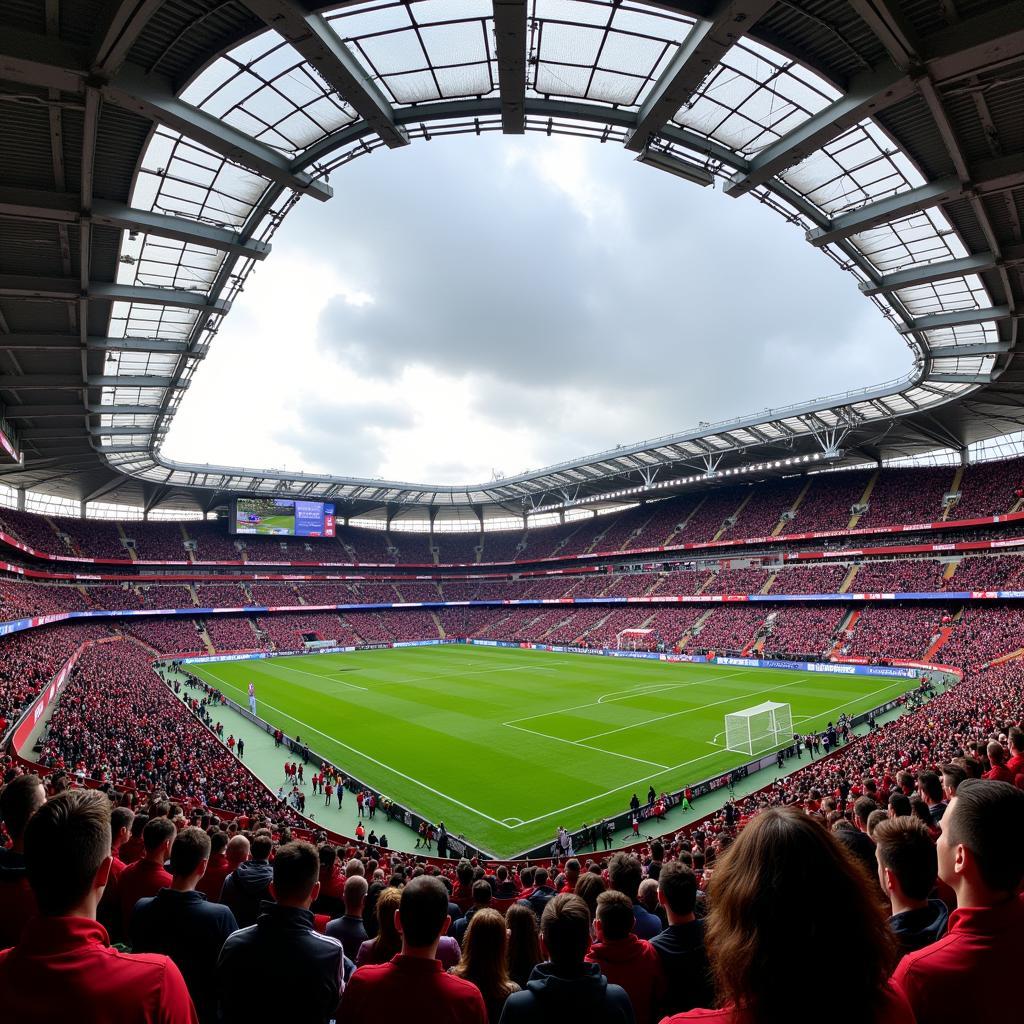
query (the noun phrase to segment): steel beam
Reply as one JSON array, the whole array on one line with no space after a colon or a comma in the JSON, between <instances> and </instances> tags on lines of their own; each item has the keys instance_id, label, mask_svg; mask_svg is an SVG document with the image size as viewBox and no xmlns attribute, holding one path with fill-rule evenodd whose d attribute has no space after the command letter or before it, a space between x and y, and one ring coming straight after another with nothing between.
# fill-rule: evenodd
<instances>
[{"instance_id":1,"label":"steel beam","mask_svg":"<svg viewBox=\"0 0 1024 1024\"><path fill-rule=\"evenodd\" d=\"M215 299L201 293L109 282L90 282L84 294L75 278L43 278L0 274L0 297L45 299L77 302L84 298L103 301L118 301L196 309L218 315L225 315L230 310L230 301Z\"/></svg>"},{"instance_id":2,"label":"steel beam","mask_svg":"<svg viewBox=\"0 0 1024 1024\"><path fill-rule=\"evenodd\" d=\"M937 383L958 383L982 385L991 383L994 379L991 373L939 373L930 373L925 380Z\"/></svg>"},{"instance_id":3,"label":"steel beam","mask_svg":"<svg viewBox=\"0 0 1024 1024\"><path fill-rule=\"evenodd\" d=\"M90 336L87 340L86 348L93 351L126 351L144 353L160 353L183 354L188 351L188 343L184 340L164 338L115 338ZM81 347L81 341L78 335L33 334L0 334L0 351L23 352L77 352Z\"/></svg>"},{"instance_id":4,"label":"steel beam","mask_svg":"<svg viewBox=\"0 0 1024 1024\"><path fill-rule=\"evenodd\" d=\"M871 296L978 273L992 269L997 265L997 258L990 252L982 252L963 257L917 266L882 277L878 284L871 282L860 282L860 289L866 296Z\"/></svg>"},{"instance_id":5,"label":"steel beam","mask_svg":"<svg viewBox=\"0 0 1024 1024\"><path fill-rule=\"evenodd\" d=\"M1013 313L1008 305L976 309L968 309L930 315L917 318L905 326L899 328L899 333L906 334L946 328L986 323L1010 317Z\"/></svg>"},{"instance_id":6,"label":"steel beam","mask_svg":"<svg viewBox=\"0 0 1024 1024\"><path fill-rule=\"evenodd\" d=\"M92 416L97 415L109 415L113 416L126 415L157 416L163 411L161 405L114 405L86 405L86 415ZM81 415L81 408L76 406L77 411Z\"/></svg>"},{"instance_id":7,"label":"steel beam","mask_svg":"<svg viewBox=\"0 0 1024 1024\"><path fill-rule=\"evenodd\" d=\"M928 70L934 81L941 83L975 75L982 71L1000 66L1024 56L1024 6L1016 0L1000 7L968 19L953 20L944 28L924 38L922 46Z\"/></svg>"},{"instance_id":8,"label":"steel beam","mask_svg":"<svg viewBox=\"0 0 1024 1024\"><path fill-rule=\"evenodd\" d=\"M525 103L527 72L527 53L528 41L526 0L492 0L494 31L501 103L502 131L506 134L525 134Z\"/></svg>"},{"instance_id":9,"label":"steel beam","mask_svg":"<svg viewBox=\"0 0 1024 1024\"><path fill-rule=\"evenodd\" d=\"M716 5L706 17L698 20L678 48L665 72L654 85L637 116L636 125L625 143L627 149L640 152L645 146L690 98L728 50L774 5L774 0L725 0Z\"/></svg>"},{"instance_id":10,"label":"steel beam","mask_svg":"<svg viewBox=\"0 0 1024 1024\"><path fill-rule=\"evenodd\" d=\"M25 31L5 24L0 39L0 80L43 89L54 89L68 93L80 93L83 89L83 81L88 72L90 60L88 52L84 48L67 44L54 37Z\"/></svg>"},{"instance_id":11,"label":"steel beam","mask_svg":"<svg viewBox=\"0 0 1024 1024\"><path fill-rule=\"evenodd\" d=\"M187 388L188 382L161 375L89 375L84 382L80 376L61 374L26 374L22 375L0 375L0 390L80 390L86 387L114 387ZM117 410L118 406L111 406L108 411L113 412ZM79 415L83 411L78 407Z\"/></svg>"},{"instance_id":12,"label":"steel beam","mask_svg":"<svg viewBox=\"0 0 1024 1024\"><path fill-rule=\"evenodd\" d=\"M887 63L854 77L846 94L767 147L751 160L749 169L733 176L725 186L725 193L737 197L766 182L867 118L907 98L915 89L912 80L892 64Z\"/></svg>"},{"instance_id":13,"label":"steel beam","mask_svg":"<svg viewBox=\"0 0 1024 1024\"><path fill-rule=\"evenodd\" d=\"M1012 351L1013 345L1008 341L994 340L990 342L969 343L945 346L937 346L929 349L928 355L932 360L958 357L981 357L1000 354Z\"/></svg>"},{"instance_id":14,"label":"steel beam","mask_svg":"<svg viewBox=\"0 0 1024 1024\"><path fill-rule=\"evenodd\" d=\"M316 69L324 80L380 137L389 148L397 148L410 144L407 132L396 124L391 105L354 56L322 16L307 13L295 0L243 0L246 6L282 37Z\"/></svg>"},{"instance_id":15,"label":"steel beam","mask_svg":"<svg viewBox=\"0 0 1024 1024\"><path fill-rule=\"evenodd\" d=\"M232 229L158 212L134 209L124 204L99 199L93 200L91 211L81 212L78 196L28 189L0 187L0 217L23 220L72 225L84 222L168 238L257 260L263 260L270 252L269 244L250 239L245 241Z\"/></svg>"},{"instance_id":16,"label":"steel beam","mask_svg":"<svg viewBox=\"0 0 1024 1024\"><path fill-rule=\"evenodd\" d=\"M806 238L813 245L819 247L838 241L881 224L898 220L934 206L943 201L963 193L963 184L955 177L945 177L895 195L890 196L833 218L826 227L808 230Z\"/></svg>"},{"instance_id":17,"label":"steel beam","mask_svg":"<svg viewBox=\"0 0 1024 1024\"><path fill-rule=\"evenodd\" d=\"M14 420L33 419L74 418L81 422L83 415L83 409L80 403L76 402L71 404L37 405L27 404L6 406L4 412L5 418Z\"/></svg>"},{"instance_id":18,"label":"steel beam","mask_svg":"<svg viewBox=\"0 0 1024 1024\"><path fill-rule=\"evenodd\" d=\"M217 118L181 100L176 96L170 80L155 74L147 74L131 65L126 65L103 90L103 96L109 102L164 125L233 162L245 167L270 180L322 201L330 199L334 192L327 184L302 171L293 171L289 160L286 156Z\"/></svg>"},{"instance_id":19,"label":"steel beam","mask_svg":"<svg viewBox=\"0 0 1024 1024\"><path fill-rule=\"evenodd\" d=\"M93 64L97 72L111 74L118 69L150 19L163 4L164 0L138 0L128 4L121 0L109 0L105 18L101 20L93 57Z\"/></svg>"}]
</instances>

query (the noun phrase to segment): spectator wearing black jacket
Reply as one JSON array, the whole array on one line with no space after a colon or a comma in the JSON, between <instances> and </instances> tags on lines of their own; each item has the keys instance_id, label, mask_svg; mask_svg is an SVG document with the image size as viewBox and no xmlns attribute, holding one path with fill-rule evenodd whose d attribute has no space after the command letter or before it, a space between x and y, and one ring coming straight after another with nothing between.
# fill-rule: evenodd
<instances>
[{"instance_id":1,"label":"spectator wearing black jacket","mask_svg":"<svg viewBox=\"0 0 1024 1024\"><path fill-rule=\"evenodd\" d=\"M138 900L130 921L130 935L134 952L160 953L169 956L181 970L202 1024L217 1024L215 977L215 967L224 941L238 928L234 916L226 906L208 902L204 894L196 891L196 885L205 873L211 849L211 838L197 826L181 830L171 847L170 864L173 885L162 889L154 896Z\"/></svg>"},{"instance_id":2,"label":"spectator wearing black jacket","mask_svg":"<svg viewBox=\"0 0 1024 1024\"><path fill-rule=\"evenodd\" d=\"M539 920L542 916L544 910L549 902L555 895L555 891L550 882L549 872L544 868L537 868L534 877L534 889L528 897L521 901L530 907Z\"/></svg>"},{"instance_id":3,"label":"spectator wearing black jacket","mask_svg":"<svg viewBox=\"0 0 1024 1024\"><path fill-rule=\"evenodd\" d=\"M361 875L353 875L345 880L343 892L345 911L344 915L329 922L326 928L326 934L339 940L342 944L346 955L354 962L360 947L369 938L364 923L363 914L368 888L366 879Z\"/></svg>"},{"instance_id":4,"label":"spectator wearing black jacket","mask_svg":"<svg viewBox=\"0 0 1024 1024\"><path fill-rule=\"evenodd\" d=\"M697 880L692 870L679 861L673 861L663 865L659 878L658 898L668 917L668 927L650 940L661 958L668 984L665 1000L664 1013L671 1014L713 1005L714 991L704 940L704 925L695 915Z\"/></svg>"},{"instance_id":5,"label":"spectator wearing black jacket","mask_svg":"<svg viewBox=\"0 0 1024 1024\"><path fill-rule=\"evenodd\" d=\"M220 901L231 909L240 927L247 927L255 923L263 901L270 899L268 894L273 875L269 859L273 846L273 841L269 834L257 834L250 842L250 859L239 864L225 879Z\"/></svg>"},{"instance_id":6,"label":"spectator wearing black jacket","mask_svg":"<svg viewBox=\"0 0 1024 1024\"><path fill-rule=\"evenodd\" d=\"M340 941L314 931L314 915L309 909L319 890L319 861L316 848L305 842L291 842L278 848L274 862L270 896L278 902L262 902L257 923L232 934L223 946L216 970L220 1011L224 1024L250 1024L254 1021L286 1020L293 1024L324 1024L336 1016L344 985L345 959Z\"/></svg>"}]
</instances>

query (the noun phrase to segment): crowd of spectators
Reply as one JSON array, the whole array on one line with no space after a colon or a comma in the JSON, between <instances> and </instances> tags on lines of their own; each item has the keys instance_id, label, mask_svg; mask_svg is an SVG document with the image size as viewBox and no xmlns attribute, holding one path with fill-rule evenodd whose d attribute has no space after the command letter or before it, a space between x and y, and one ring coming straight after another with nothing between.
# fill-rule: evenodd
<instances>
[{"instance_id":1,"label":"crowd of spectators","mask_svg":"<svg viewBox=\"0 0 1024 1024\"><path fill-rule=\"evenodd\" d=\"M768 613L768 608L760 605L727 604L714 607L686 648L688 653L699 651L741 651L753 642Z\"/></svg>"},{"instance_id":2,"label":"crowd of spectators","mask_svg":"<svg viewBox=\"0 0 1024 1024\"><path fill-rule=\"evenodd\" d=\"M257 629L255 619L248 616L235 616L211 615L204 619L206 631L215 650L219 652L242 651L259 651L271 649L270 641ZM292 649L302 649L300 644Z\"/></svg>"},{"instance_id":3,"label":"crowd of spectators","mask_svg":"<svg viewBox=\"0 0 1024 1024\"><path fill-rule=\"evenodd\" d=\"M201 638L196 620L182 616L165 618L123 620L118 627L123 634L134 637L159 654L203 654L208 653Z\"/></svg>"},{"instance_id":4,"label":"crowd of spectators","mask_svg":"<svg viewBox=\"0 0 1024 1024\"><path fill-rule=\"evenodd\" d=\"M849 611L843 606L829 605L786 608L776 613L770 620L770 627L764 639L763 650L769 657L773 652L782 655L805 654L819 656L827 654L833 646L840 626Z\"/></svg>"},{"instance_id":5,"label":"crowd of spectators","mask_svg":"<svg viewBox=\"0 0 1024 1024\"><path fill-rule=\"evenodd\" d=\"M950 614L949 609L901 604L887 605L872 604L865 607L843 648L843 653L875 659L890 658L914 660L921 658Z\"/></svg>"},{"instance_id":6,"label":"crowd of spectators","mask_svg":"<svg viewBox=\"0 0 1024 1024\"><path fill-rule=\"evenodd\" d=\"M933 559L869 561L861 565L852 582L850 589L857 592L937 592L943 589L945 565Z\"/></svg>"}]
</instances>

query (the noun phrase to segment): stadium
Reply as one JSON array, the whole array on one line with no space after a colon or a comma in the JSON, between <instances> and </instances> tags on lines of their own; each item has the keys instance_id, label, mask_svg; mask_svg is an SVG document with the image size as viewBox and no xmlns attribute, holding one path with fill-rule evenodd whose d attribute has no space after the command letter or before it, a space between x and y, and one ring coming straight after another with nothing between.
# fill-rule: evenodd
<instances>
[{"instance_id":1,"label":"stadium","mask_svg":"<svg viewBox=\"0 0 1024 1024\"><path fill-rule=\"evenodd\" d=\"M1024 922L1024 370L1018 351L1024 296L1024 6L1015 0L404 0L323 4L305 0L0 0L0 1005L11 1020L184 1021L442 1021L505 1024L582 1014L597 1021L775 1021L793 1012L793 992L777 979L800 972L802 999L840 1020L926 1024L1006 1012L1010 964ZM845 282L912 365L895 380L737 416L726 359L708 385L717 413L689 429L683 402L672 432L469 485L211 464L165 453L185 396L211 375L229 325L247 316L298 212L353 200L345 177L398 151L509 137L583 142L641 163L630 178L771 212ZM625 387L617 414L642 422ZM637 351L638 374L669 372Z\"/></svg>"}]
</instances>

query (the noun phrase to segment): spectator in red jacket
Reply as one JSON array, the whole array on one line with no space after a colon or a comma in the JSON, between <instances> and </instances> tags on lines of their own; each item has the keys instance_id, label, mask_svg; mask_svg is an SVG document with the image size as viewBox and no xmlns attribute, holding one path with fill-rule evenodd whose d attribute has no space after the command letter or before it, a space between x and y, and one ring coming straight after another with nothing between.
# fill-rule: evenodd
<instances>
[{"instance_id":1,"label":"spectator in red jacket","mask_svg":"<svg viewBox=\"0 0 1024 1024\"><path fill-rule=\"evenodd\" d=\"M1024 877L1024 792L1002 781L969 779L961 783L942 820L937 849L939 877L955 891L958 908L950 917L946 937L904 957L894 974L894 984L906 994L920 1024L942 1024L967 1020L999 1020L1007 1015L1007 990L1020 967L1021 938L1024 933L1024 904L1018 892Z\"/></svg>"},{"instance_id":2,"label":"spectator in red jacket","mask_svg":"<svg viewBox=\"0 0 1024 1024\"><path fill-rule=\"evenodd\" d=\"M721 859L710 882L710 906L706 939L720 1010L692 1010L667 1019L674 1024L699 1020L724 1024L773 1024L793 1018L795 989L785 982L796 971L800 1005L827 1008L831 1024L913 1024L914 1018L904 998L887 980L896 954L894 941L869 879L851 854L815 820L795 807L766 809L749 823ZM837 991L835 971L842 964L842 986Z\"/></svg>"},{"instance_id":3,"label":"spectator in red jacket","mask_svg":"<svg viewBox=\"0 0 1024 1024\"><path fill-rule=\"evenodd\" d=\"M352 977L341 1004L338 1024L375 1024L382 1021L428 1020L433 1024L486 1024L487 1016L483 998L474 984L444 972L435 956L439 939L452 922L448 914L448 891L438 878L424 875L412 879L403 889L395 923L402 936L402 951L389 962L361 967Z\"/></svg>"},{"instance_id":4,"label":"spectator in red jacket","mask_svg":"<svg viewBox=\"0 0 1024 1024\"><path fill-rule=\"evenodd\" d=\"M649 941L637 938L632 932L634 924L633 903L624 893L612 890L600 894L597 901L597 912L595 924L598 939L592 945L585 960L598 964L609 983L621 986L626 992L632 1003L636 1024L650 1024L665 995L666 981L659 955Z\"/></svg>"},{"instance_id":5,"label":"spectator in red jacket","mask_svg":"<svg viewBox=\"0 0 1024 1024\"><path fill-rule=\"evenodd\" d=\"M998 741L993 740L988 743L986 752L991 768L983 774L982 779L1007 782L1011 785L1014 781L1014 774L1006 767L1007 755L1006 751Z\"/></svg>"},{"instance_id":6,"label":"spectator in red jacket","mask_svg":"<svg viewBox=\"0 0 1024 1024\"><path fill-rule=\"evenodd\" d=\"M218 902L223 884L224 879L234 868L226 856L226 851L229 841L228 833L217 831L211 835L211 850L206 870L196 886L196 890L205 895L210 902Z\"/></svg>"},{"instance_id":7,"label":"spectator in red jacket","mask_svg":"<svg viewBox=\"0 0 1024 1024\"><path fill-rule=\"evenodd\" d=\"M54 797L33 816L25 830L25 854L29 879L41 913L27 924L18 946L0 953L0 1006L5 1020L26 1024L73 1021L77 1024L197 1024L197 1018L180 971L167 956L151 954L127 955L110 947L105 929L96 921L96 910L111 868L110 804L105 795L96 791L72 790Z\"/></svg>"},{"instance_id":8,"label":"spectator in red jacket","mask_svg":"<svg viewBox=\"0 0 1024 1024\"><path fill-rule=\"evenodd\" d=\"M126 935L133 910L140 899L155 895L160 889L171 885L172 877L164 866L169 858L176 831L174 824L164 816L148 820L143 833L144 857L123 869L117 884L121 913L121 927Z\"/></svg>"},{"instance_id":9,"label":"spectator in red jacket","mask_svg":"<svg viewBox=\"0 0 1024 1024\"><path fill-rule=\"evenodd\" d=\"M34 773L14 777L0 792L0 814L12 842L9 849L0 849L0 948L6 948L16 943L26 922L36 913L36 903L28 878L24 852L24 831L30 819L45 802L45 790L41 779Z\"/></svg>"}]
</instances>

